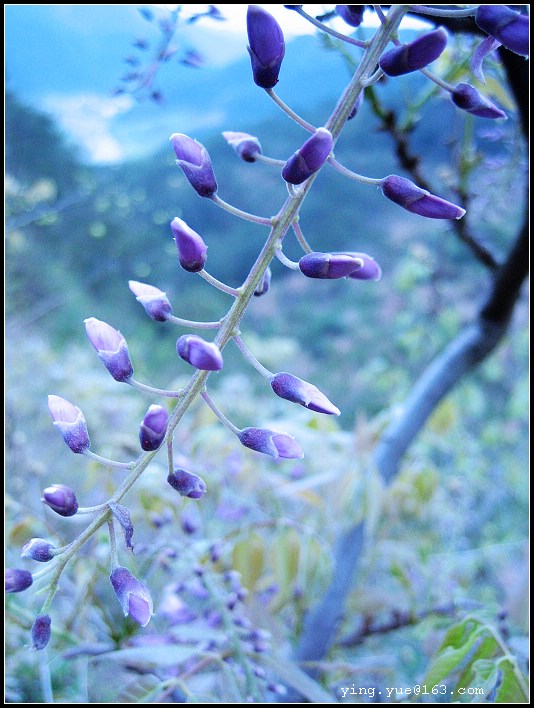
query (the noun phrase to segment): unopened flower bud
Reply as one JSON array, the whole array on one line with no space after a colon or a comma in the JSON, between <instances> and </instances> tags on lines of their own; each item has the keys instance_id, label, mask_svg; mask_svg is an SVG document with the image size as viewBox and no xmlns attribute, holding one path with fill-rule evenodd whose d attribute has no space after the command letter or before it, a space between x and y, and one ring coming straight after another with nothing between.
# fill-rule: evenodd
<instances>
[{"instance_id":1,"label":"unopened flower bud","mask_svg":"<svg viewBox=\"0 0 534 708\"><path fill-rule=\"evenodd\" d=\"M241 132L225 131L222 134L225 139L228 143L243 160L247 162L254 162L257 155L262 153L261 145L257 137Z\"/></svg>"},{"instance_id":2,"label":"unopened flower bud","mask_svg":"<svg viewBox=\"0 0 534 708\"><path fill-rule=\"evenodd\" d=\"M269 289L271 280L272 274L270 267L267 267L264 273L262 278L259 283L254 292L254 296L258 297L263 295L267 293Z\"/></svg>"},{"instance_id":3,"label":"unopened flower bud","mask_svg":"<svg viewBox=\"0 0 534 708\"><path fill-rule=\"evenodd\" d=\"M24 591L32 585L33 579L31 572L23 569L13 568L7 568L5 571L5 593L15 593Z\"/></svg>"},{"instance_id":4,"label":"unopened flower bud","mask_svg":"<svg viewBox=\"0 0 534 708\"><path fill-rule=\"evenodd\" d=\"M223 368L223 360L222 355L217 345L212 342L208 342L196 335L184 335L178 338L176 346L178 355L184 360L196 368L202 370L217 371Z\"/></svg>"},{"instance_id":5,"label":"unopened flower bud","mask_svg":"<svg viewBox=\"0 0 534 708\"><path fill-rule=\"evenodd\" d=\"M32 626L31 630L32 644L34 649L41 650L47 646L51 637L51 617L47 614L42 614L37 616Z\"/></svg>"},{"instance_id":6,"label":"unopened flower bud","mask_svg":"<svg viewBox=\"0 0 534 708\"><path fill-rule=\"evenodd\" d=\"M333 144L333 139L331 133L325 128L321 127L303 144L301 148L294 153L285 164L282 170L282 176L285 181L291 184L299 185L319 170L328 158L331 152Z\"/></svg>"},{"instance_id":7,"label":"unopened flower bud","mask_svg":"<svg viewBox=\"0 0 534 708\"><path fill-rule=\"evenodd\" d=\"M313 385L291 374L282 372L274 375L271 381L271 386L273 390L279 397L301 405L313 411L321 413L339 415L341 411L329 401L327 397L323 394Z\"/></svg>"},{"instance_id":8,"label":"unopened flower bud","mask_svg":"<svg viewBox=\"0 0 534 708\"><path fill-rule=\"evenodd\" d=\"M172 473L169 473L167 480L171 487L177 491L182 496L194 499L199 499L206 493L206 485L203 479L197 475L180 468L175 468Z\"/></svg>"},{"instance_id":9,"label":"unopened flower bud","mask_svg":"<svg viewBox=\"0 0 534 708\"><path fill-rule=\"evenodd\" d=\"M285 45L283 33L278 23L272 15L258 5L249 5L247 13L247 29L249 44L248 49L251 61L254 82L259 86L265 89L271 89L277 84L280 70L285 51Z\"/></svg>"},{"instance_id":10,"label":"unopened flower bud","mask_svg":"<svg viewBox=\"0 0 534 708\"><path fill-rule=\"evenodd\" d=\"M175 216L170 225L176 243L180 265L185 270L189 272L197 272L203 270L207 257L207 247L202 238L182 220Z\"/></svg>"},{"instance_id":11,"label":"unopened flower bud","mask_svg":"<svg viewBox=\"0 0 534 708\"><path fill-rule=\"evenodd\" d=\"M114 569L110 576L111 583L123 610L124 616L130 615L133 619L143 627L147 625L153 614L153 602L148 588L131 573L127 568L118 566Z\"/></svg>"},{"instance_id":12,"label":"unopened flower bud","mask_svg":"<svg viewBox=\"0 0 534 708\"><path fill-rule=\"evenodd\" d=\"M40 538L33 538L22 547L21 558L28 558L40 562L49 562L54 556L55 547L49 542Z\"/></svg>"},{"instance_id":13,"label":"unopened flower bud","mask_svg":"<svg viewBox=\"0 0 534 708\"><path fill-rule=\"evenodd\" d=\"M507 114L486 98L474 87L469 84L461 83L456 86L451 95L452 100L455 105L464 110L479 117L492 119L505 118Z\"/></svg>"},{"instance_id":14,"label":"unopened flower bud","mask_svg":"<svg viewBox=\"0 0 534 708\"><path fill-rule=\"evenodd\" d=\"M362 267L364 262L361 259L348 254L336 254L316 252L312 252L302 257L299 261L299 268L306 277L320 279L334 279L345 278Z\"/></svg>"},{"instance_id":15,"label":"unopened flower bud","mask_svg":"<svg viewBox=\"0 0 534 708\"><path fill-rule=\"evenodd\" d=\"M338 15L348 24L353 27L359 27L362 22L365 9L365 5L336 5L335 10Z\"/></svg>"},{"instance_id":16,"label":"unopened flower bud","mask_svg":"<svg viewBox=\"0 0 534 708\"><path fill-rule=\"evenodd\" d=\"M458 206L434 195L416 185L408 179L394 175L390 175L384 179L381 186L384 196L411 212L428 218L443 219L459 219L465 214L465 210Z\"/></svg>"},{"instance_id":17,"label":"unopened flower bud","mask_svg":"<svg viewBox=\"0 0 534 708\"><path fill-rule=\"evenodd\" d=\"M127 344L121 333L108 324L93 317L84 320L87 336L97 352L99 357L114 379L119 382L127 382L133 374L133 367L130 358Z\"/></svg>"},{"instance_id":18,"label":"unopened flower bud","mask_svg":"<svg viewBox=\"0 0 534 708\"><path fill-rule=\"evenodd\" d=\"M177 133L173 133L170 137L177 159L177 163L192 186L201 197L211 197L217 192L218 186L213 170L211 159L205 147L197 141L184 134Z\"/></svg>"},{"instance_id":19,"label":"unopened flower bud","mask_svg":"<svg viewBox=\"0 0 534 708\"><path fill-rule=\"evenodd\" d=\"M383 275L380 267L376 260L367 254L359 252L344 252L349 255L363 261L362 267L352 272L348 277L357 280L370 280L379 281Z\"/></svg>"},{"instance_id":20,"label":"unopened flower bud","mask_svg":"<svg viewBox=\"0 0 534 708\"><path fill-rule=\"evenodd\" d=\"M304 455L300 446L291 435L260 428L248 427L238 432L238 438L243 445L251 449L276 458L301 459Z\"/></svg>"},{"instance_id":21,"label":"unopened flower bud","mask_svg":"<svg viewBox=\"0 0 534 708\"><path fill-rule=\"evenodd\" d=\"M397 76L405 74L421 69L425 67L437 59L442 53L447 45L448 35L444 28L439 28L419 37L410 43L395 47L382 55L379 61L379 65L383 72L389 76Z\"/></svg>"},{"instance_id":22,"label":"unopened flower bud","mask_svg":"<svg viewBox=\"0 0 534 708\"><path fill-rule=\"evenodd\" d=\"M65 517L69 517L75 515L78 510L78 503L73 490L65 485L61 484L55 484L43 490L43 496L42 501L58 514Z\"/></svg>"},{"instance_id":23,"label":"unopened flower bud","mask_svg":"<svg viewBox=\"0 0 534 708\"><path fill-rule=\"evenodd\" d=\"M509 50L519 55L528 56L529 52L529 16L516 11L505 5L480 5L475 11L475 22L484 32L493 37Z\"/></svg>"},{"instance_id":24,"label":"unopened flower bud","mask_svg":"<svg viewBox=\"0 0 534 708\"><path fill-rule=\"evenodd\" d=\"M86 423L83 413L80 409L65 399L55 395L48 395L48 408L54 422L54 426L59 430L65 442L72 451L76 453L82 453L90 447L90 440Z\"/></svg>"},{"instance_id":25,"label":"unopened flower bud","mask_svg":"<svg viewBox=\"0 0 534 708\"><path fill-rule=\"evenodd\" d=\"M172 313L172 307L165 293L153 286L135 281L129 281L129 287L145 310L150 317L156 321L162 322L167 320Z\"/></svg>"},{"instance_id":26,"label":"unopened flower bud","mask_svg":"<svg viewBox=\"0 0 534 708\"><path fill-rule=\"evenodd\" d=\"M151 405L145 415L140 427L139 436L142 449L146 451L150 451L157 450L161 445L167 432L168 416L167 410L161 406L157 405Z\"/></svg>"}]
</instances>

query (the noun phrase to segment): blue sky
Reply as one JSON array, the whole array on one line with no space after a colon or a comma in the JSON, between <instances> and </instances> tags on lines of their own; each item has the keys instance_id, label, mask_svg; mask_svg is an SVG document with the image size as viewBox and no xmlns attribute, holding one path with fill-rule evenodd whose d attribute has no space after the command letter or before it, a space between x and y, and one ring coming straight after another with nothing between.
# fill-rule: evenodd
<instances>
[{"instance_id":1,"label":"blue sky","mask_svg":"<svg viewBox=\"0 0 534 708\"><path fill-rule=\"evenodd\" d=\"M185 132L191 129L202 130L218 125L223 117L220 109L206 101L200 102L203 85L208 86L222 70L239 61L247 60L246 13L247 5L225 5L219 7L227 18L223 23L206 16L192 24L181 23L174 40L178 48L198 50L205 57L205 66L202 70L186 67L173 61L163 67L158 77L163 89L168 90L173 103L156 112L153 106L139 104L128 94L112 95L120 77L128 68L123 59L133 53L132 43L141 37L154 46L161 36L155 23L146 21L138 10L149 7L156 17L164 18L172 6L156 5L6 5L5 10L5 40L6 84L24 101L54 116L66 134L83 149L87 160L96 163L111 163L148 153L160 145L159 130L166 134L171 121ZM297 14L279 5L263 5L282 25L287 44L296 36L315 33L313 26ZM183 18L206 10L207 5L184 5ZM306 10L312 14L324 11L324 5L306 5ZM339 19L332 26L345 32L351 29ZM372 23L376 22L376 16L371 12L366 14ZM150 119L153 128L150 132L146 126ZM183 86L182 94L176 89Z\"/></svg>"}]
</instances>

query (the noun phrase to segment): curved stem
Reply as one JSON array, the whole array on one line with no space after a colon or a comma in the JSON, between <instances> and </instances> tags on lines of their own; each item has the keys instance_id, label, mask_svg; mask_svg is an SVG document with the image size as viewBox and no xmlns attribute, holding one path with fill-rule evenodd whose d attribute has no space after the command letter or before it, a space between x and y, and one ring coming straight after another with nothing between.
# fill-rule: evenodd
<instances>
[{"instance_id":1,"label":"curved stem","mask_svg":"<svg viewBox=\"0 0 534 708\"><path fill-rule=\"evenodd\" d=\"M427 69L424 68L419 70L420 72L436 84L445 90L449 92L453 92L455 88L454 86L437 76Z\"/></svg>"},{"instance_id":2,"label":"curved stem","mask_svg":"<svg viewBox=\"0 0 534 708\"><path fill-rule=\"evenodd\" d=\"M345 42L364 49L368 47L369 42L355 39L334 30L310 15L303 10L301 6L295 8L296 12L320 30Z\"/></svg>"},{"instance_id":3,"label":"curved stem","mask_svg":"<svg viewBox=\"0 0 534 708\"><path fill-rule=\"evenodd\" d=\"M223 200L216 194L210 198L213 203L227 211L233 215L260 225L271 226L271 218L262 217L249 213L231 205Z\"/></svg>"},{"instance_id":4,"label":"curved stem","mask_svg":"<svg viewBox=\"0 0 534 708\"><path fill-rule=\"evenodd\" d=\"M263 376L269 380L273 379L273 373L271 372L259 362L246 346L240 336L237 335L233 338L236 345L239 349L247 361Z\"/></svg>"},{"instance_id":5,"label":"curved stem","mask_svg":"<svg viewBox=\"0 0 534 708\"><path fill-rule=\"evenodd\" d=\"M226 427L230 430L235 434L238 434L240 431L236 426L232 424L230 420L225 416L215 404L205 389L200 393L201 396L210 408Z\"/></svg>"},{"instance_id":6,"label":"curved stem","mask_svg":"<svg viewBox=\"0 0 534 708\"><path fill-rule=\"evenodd\" d=\"M279 261L284 265L290 269L295 271L299 271L299 264L296 262L291 260L284 255L282 250L278 249L275 254Z\"/></svg>"},{"instance_id":7,"label":"curved stem","mask_svg":"<svg viewBox=\"0 0 534 708\"><path fill-rule=\"evenodd\" d=\"M458 18L474 16L478 7L479 6L474 6L466 8L458 8L457 10L449 9L441 9L438 7L431 7L423 5L411 5L409 11L410 13L421 14L430 16Z\"/></svg>"},{"instance_id":8,"label":"curved stem","mask_svg":"<svg viewBox=\"0 0 534 708\"><path fill-rule=\"evenodd\" d=\"M109 467L121 469L133 469L135 462L125 463L120 462L109 459L92 452L87 448L82 454L87 457Z\"/></svg>"},{"instance_id":9,"label":"curved stem","mask_svg":"<svg viewBox=\"0 0 534 708\"><path fill-rule=\"evenodd\" d=\"M169 321L180 326L190 327L200 329L218 329L221 325L221 320L217 321L209 322L200 322L176 317L172 315L167 316L167 321Z\"/></svg>"},{"instance_id":10,"label":"curved stem","mask_svg":"<svg viewBox=\"0 0 534 708\"><path fill-rule=\"evenodd\" d=\"M112 518L107 521L110 543L110 560L111 572L118 567L117 552L117 548L115 532L113 520Z\"/></svg>"},{"instance_id":11,"label":"curved stem","mask_svg":"<svg viewBox=\"0 0 534 708\"><path fill-rule=\"evenodd\" d=\"M166 397L171 398L180 398L183 394L183 390L177 391L173 391L162 389L156 388L139 382L131 378L128 382L131 386L141 391Z\"/></svg>"},{"instance_id":12,"label":"curved stem","mask_svg":"<svg viewBox=\"0 0 534 708\"><path fill-rule=\"evenodd\" d=\"M266 164L280 166L284 166L286 161L280 159L272 158L262 154L258 154L254 157L256 161L260 161Z\"/></svg>"},{"instance_id":13,"label":"curved stem","mask_svg":"<svg viewBox=\"0 0 534 708\"><path fill-rule=\"evenodd\" d=\"M337 171L347 177L356 181L366 184L374 185L378 186L382 184L384 178L369 178L354 172L345 167L332 157L328 159L328 163Z\"/></svg>"},{"instance_id":14,"label":"curved stem","mask_svg":"<svg viewBox=\"0 0 534 708\"><path fill-rule=\"evenodd\" d=\"M300 226L298 219L293 222L292 227L296 237L301 246L306 253L310 253L314 251L307 241Z\"/></svg>"},{"instance_id":15,"label":"curved stem","mask_svg":"<svg viewBox=\"0 0 534 708\"><path fill-rule=\"evenodd\" d=\"M316 128L311 124L306 121L299 116L271 89L265 89L267 94L271 97L278 106L295 122L300 126L309 132L314 133L316 132Z\"/></svg>"},{"instance_id":16,"label":"curved stem","mask_svg":"<svg viewBox=\"0 0 534 708\"><path fill-rule=\"evenodd\" d=\"M240 291L223 283L211 275L203 269L204 270L198 271L198 275L215 287L225 293L237 297Z\"/></svg>"}]
</instances>

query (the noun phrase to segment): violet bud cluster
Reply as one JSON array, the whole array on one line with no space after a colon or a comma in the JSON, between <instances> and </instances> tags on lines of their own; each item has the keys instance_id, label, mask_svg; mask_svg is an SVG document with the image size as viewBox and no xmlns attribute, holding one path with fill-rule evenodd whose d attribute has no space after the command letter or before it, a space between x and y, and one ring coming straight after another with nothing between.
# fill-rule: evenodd
<instances>
[{"instance_id":1,"label":"violet bud cluster","mask_svg":"<svg viewBox=\"0 0 534 708\"><path fill-rule=\"evenodd\" d=\"M425 67L437 59L442 53L447 45L448 37L447 33L444 28L439 28L424 35L409 43L396 47L382 54L379 61L379 65L383 72L389 76L400 76L421 69Z\"/></svg>"},{"instance_id":2,"label":"violet bud cluster","mask_svg":"<svg viewBox=\"0 0 534 708\"><path fill-rule=\"evenodd\" d=\"M48 395L48 407L55 426L59 431L68 447L75 453L82 453L90 447L90 440L86 423L83 413L79 408L61 397L54 395Z\"/></svg>"},{"instance_id":3,"label":"violet bud cluster","mask_svg":"<svg viewBox=\"0 0 534 708\"><path fill-rule=\"evenodd\" d=\"M61 516L68 517L75 515L78 510L78 503L74 491L66 485L60 484L55 484L44 489L43 494L42 501L54 511Z\"/></svg>"},{"instance_id":4,"label":"violet bud cluster","mask_svg":"<svg viewBox=\"0 0 534 708\"><path fill-rule=\"evenodd\" d=\"M262 150L261 145L257 137L242 132L224 131L222 134L225 139L238 155L242 159L247 162L255 162L257 154L262 154Z\"/></svg>"},{"instance_id":5,"label":"violet bud cluster","mask_svg":"<svg viewBox=\"0 0 534 708\"><path fill-rule=\"evenodd\" d=\"M330 415L340 415L340 410L328 400L326 396L313 385L289 373L282 372L274 375L270 382L273 390L278 396L307 408L313 411Z\"/></svg>"},{"instance_id":6,"label":"violet bud cluster","mask_svg":"<svg viewBox=\"0 0 534 708\"><path fill-rule=\"evenodd\" d=\"M172 313L172 307L165 293L153 286L135 281L129 281L129 287L136 297L137 301L142 305L149 316L154 320L160 322L166 321Z\"/></svg>"},{"instance_id":7,"label":"violet bud cluster","mask_svg":"<svg viewBox=\"0 0 534 708\"><path fill-rule=\"evenodd\" d=\"M500 42L504 47L517 54L524 56L529 56L529 15L521 13L505 5L482 5L477 8L475 15L475 21L479 28Z\"/></svg>"},{"instance_id":8,"label":"violet bud cluster","mask_svg":"<svg viewBox=\"0 0 534 708\"><path fill-rule=\"evenodd\" d=\"M177 159L177 163L192 186L201 197L211 197L215 195L218 189L217 182L213 170L211 159L205 147L197 141L184 134L177 133L173 133L170 137Z\"/></svg>"},{"instance_id":9,"label":"violet bud cluster","mask_svg":"<svg viewBox=\"0 0 534 708\"><path fill-rule=\"evenodd\" d=\"M41 614L36 617L31 629L32 645L35 650L43 650L48 644L51 637L51 617L47 614Z\"/></svg>"},{"instance_id":10,"label":"violet bud cluster","mask_svg":"<svg viewBox=\"0 0 534 708\"><path fill-rule=\"evenodd\" d=\"M282 176L285 181L296 186L300 184L310 177L322 167L330 155L333 145L333 139L331 133L326 128L320 127L288 160L282 170Z\"/></svg>"},{"instance_id":11,"label":"violet bud cluster","mask_svg":"<svg viewBox=\"0 0 534 708\"><path fill-rule=\"evenodd\" d=\"M21 558L28 558L40 562L49 562L54 556L55 547L49 542L40 538L33 538L23 546L21 553Z\"/></svg>"},{"instance_id":12,"label":"violet bud cluster","mask_svg":"<svg viewBox=\"0 0 534 708\"><path fill-rule=\"evenodd\" d=\"M383 180L381 186L384 196L411 212L428 218L441 219L459 219L465 214L465 210L454 204L432 194L416 185L406 178L394 175L390 175Z\"/></svg>"},{"instance_id":13,"label":"violet bud cluster","mask_svg":"<svg viewBox=\"0 0 534 708\"><path fill-rule=\"evenodd\" d=\"M185 361L200 370L217 371L223 368L223 359L220 351L216 344L212 342L208 342L199 336L190 334L192 335L184 335L178 338L176 345L178 355Z\"/></svg>"},{"instance_id":14,"label":"violet bud cluster","mask_svg":"<svg viewBox=\"0 0 534 708\"><path fill-rule=\"evenodd\" d=\"M93 317L84 320L87 336L97 352L99 357L114 379L119 382L128 382L133 374L133 367L130 358L127 344L121 333L108 324Z\"/></svg>"},{"instance_id":15,"label":"violet bud cluster","mask_svg":"<svg viewBox=\"0 0 534 708\"><path fill-rule=\"evenodd\" d=\"M272 15L258 5L249 5L247 12L247 31L249 43L248 50L250 56L254 82L259 86L265 89L271 89L277 84L281 66L285 53L285 43L283 33L278 23Z\"/></svg>"},{"instance_id":16,"label":"violet bud cluster","mask_svg":"<svg viewBox=\"0 0 534 708\"><path fill-rule=\"evenodd\" d=\"M174 468L174 470L168 474L167 480L171 487L182 496L194 499L200 499L205 493L207 488L203 479L197 475L180 468Z\"/></svg>"},{"instance_id":17,"label":"violet bud cluster","mask_svg":"<svg viewBox=\"0 0 534 708\"><path fill-rule=\"evenodd\" d=\"M158 405L151 405L145 415L140 427L139 435L141 448L146 451L153 451L158 449L164 441L167 430L168 418L169 417L166 409Z\"/></svg>"},{"instance_id":18,"label":"violet bud cluster","mask_svg":"<svg viewBox=\"0 0 534 708\"><path fill-rule=\"evenodd\" d=\"M187 225L185 221L175 217L170 224L172 233L175 240L178 251L178 256L181 267L188 272L198 272L203 269L207 258L207 247L200 235Z\"/></svg>"},{"instance_id":19,"label":"violet bud cluster","mask_svg":"<svg viewBox=\"0 0 534 708\"><path fill-rule=\"evenodd\" d=\"M238 432L238 437L240 441L244 446L261 453L269 455L276 458L297 459L302 459L304 455L302 449L293 436L286 433L277 432L266 429L251 427L247 427Z\"/></svg>"},{"instance_id":20,"label":"violet bud cluster","mask_svg":"<svg viewBox=\"0 0 534 708\"><path fill-rule=\"evenodd\" d=\"M363 267L364 264L362 259L351 254L345 253L332 254L330 253L313 252L305 255L299 261L299 269L306 277L320 279L334 279L345 278Z\"/></svg>"},{"instance_id":21,"label":"violet bud cluster","mask_svg":"<svg viewBox=\"0 0 534 708\"><path fill-rule=\"evenodd\" d=\"M5 593L15 593L24 591L33 584L33 577L30 571L24 569L12 568L5 568Z\"/></svg>"},{"instance_id":22,"label":"violet bud cluster","mask_svg":"<svg viewBox=\"0 0 534 708\"><path fill-rule=\"evenodd\" d=\"M130 615L133 619L143 627L147 625L153 614L153 602L148 588L131 573L127 568L119 566L114 569L109 577L114 590L123 610L124 616Z\"/></svg>"}]
</instances>

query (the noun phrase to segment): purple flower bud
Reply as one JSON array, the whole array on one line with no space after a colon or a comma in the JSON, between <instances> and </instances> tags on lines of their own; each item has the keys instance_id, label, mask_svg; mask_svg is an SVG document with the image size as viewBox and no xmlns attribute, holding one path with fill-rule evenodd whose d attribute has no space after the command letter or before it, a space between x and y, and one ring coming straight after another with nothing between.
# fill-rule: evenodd
<instances>
[{"instance_id":1,"label":"purple flower bud","mask_svg":"<svg viewBox=\"0 0 534 708\"><path fill-rule=\"evenodd\" d=\"M129 289L136 295L136 299L141 303L149 316L156 321L162 322L167 320L172 313L172 307L165 293L153 286L135 281L129 281Z\"/></svg>"},{"instance_id":2,"label":"purple flower bud","mask_svg":"<svg viewBox=\"0 0 534 708\"><path fill-rule=\"evenodd\" d=\"M55 547L49 542L40 538L33 538L22 547L21 558L29 558L36 561L42 562L46 562L52 559L54 556Z\"/></svg>"},{"instance_id":3,"label":"purple flower bud","mask_svg":"<svg viewBox=\"0 0 534 708\"><path fill-rule=\"evenodd\" d=\"M459 219L465 214L465 210L454 204L431 194L426 190L422 189L406 178L394 175L390 175L384 179L381 186L384 196L411 212L428 218L443 219Z\"/></svg>"},{"instance_id":4,"label":"purple flower bud","mask_svg":"<svg viewBox=\"0 0 534 708\"><path fill-rule=\"evenodd\" d=\"M147 625L153 613L153 603L148 588L134 576L127 568L118 566L111 572L110 579L112 585L123 610L124 616L129 615L143 627Z\"/></svg>"},{"instance_id":5,"label":"purple flower bud","mask_svg":"<svg viewBox=\"0 0 534 708\"><path fill-rule=\"evenodd\" d=\"M170 137L177 159L177 163L180 167L193 188L202 197L211 197L217 192L218 186L213 170L210 157L205 147L200 143L186 135L178 133L174 133Z\"/></svg>"},{"instance_id":6,"label":"purple flower bud","mask_svg":"<svg viewBox=\"0 0 534 708\"><path fill-rule=\"evenodd\" d=\"M520 13L505 5L482 5L477 8L475 15L475 22L482 30L499 41L504 46L511 51L520 55L529 56L529 19L528 15Z\"/></svg>"},{"instance_id":7,"label":"purple flower bud","mask_svg":"<svg viewBox=\"0 0 534 708\"><path fill-rule=\"evenodd\" d=\"M364 91L362 90L359 94L354 104L352 109L347 118L347 120L352 120L357 114L363 103L364 97Z\"/></svg>"},{"instance_id":8,"label":"purple flower bud","mask_svg":"<svg viewBox=\"0 0 534 708\"><path fill-rule=\"evenodd\" d=\"M43 496L42 501L58 514L64 517L69 517L75 515L78 510L78 503L74 491L65 485L61 484L55 484L43 490Z\"/></svg>"},{"instance_id":9,"label":"purple flower bud","mask_svg":"<svg viewBox=\"0 0 534 708\"><path fill-rule=\"evenodd\" d=\"M459 83L451 94L452 101L455 105L464 110L479 117L494 119L503 118L507 118L506 113L486 98L474 87L469 84L463 83Z\"/></svg>"},{"instance_id":10,"label":"purple flower bud","mask_svg":"<svg viewBox=\"0 0 534 708\"><path fill-rule=\"evenodd\" d=\"M168 419L168 414L166 409L158 405L151 405L145 415L140 427L139 437L142 450L149 451L157 450L161 445L166 435Z\"/></svg>"},{"instance_id":11,"label":"purple flower bud","mask_svg":"<svg viewBox=\"0 0 534 708\"><path fill-rule=\"evenodd\" d=\"M261 145L257 137L251 135L246 133L240 132L225 131L222 134L225 139L228 143L243 160L247 162L254 162L257 155L262 153Z\"/></svg>"},{"instance_id":12,"label":"purple flower bud","mask_svg":"<svg viewBox=\"0 0 534 708\"><path fill-rule=\"evenodd\" d=\"M216 344L207 341L196 335L184 335L178 338L176 345L178 355L187 362L198 369L204 370L215 371L222 369L223 365L223 359L220 351Z\"/></svg>"},{"instance_id":13,"label":"purple flower bud","mask_svg":"<svg viewBox=\"0 0 534 708\"><path fill-rule=\"evenodd\" d=\"M285 181L292 184L297 185L302 183L320 169L329 157L333 144L333 139L331 133L325 128L318 128L314 134L288 159L282 170L282 176Z\"/></svg>"},{"instance_id":14,"label":"purple flower bud","mask_svg":"<svg viewBox=\"0 0 534 708\"><path fill-rule=\"evenodd\" d=\"M271 280L272 274L270 267L267 267L260 282L259 283L254 292L254 296L258 297L263 295L267 293L269 289Z\"/></svg>"},{"instance_id":15,"label":"purple flower bud","mask_svg":"<svg viewBox=\"0 0 534 708\"><path fill-rule=\"evenodd\" d=\"M48 408L54 422L54 426L59 430L65 442L74 453L82 453L90 447L90 441L86 422L82 411L77 407L68 401L56 395L48 395Z\"/></svg>"},{"instance_id":16,"label":"purple flower bud","mask_svg":"<svg viewBox=\"0 0 534 708\"><path fill-rule=\"evenodd\" d=\"M304 454L300 446L291 435L260 428L248 427L238 432L238 438L243 445L251 449L271 456L276 458L299 459L303 458Z\"/></svg>"},{"instance_id":17,"label":"purple flower bud","mask_svg":"<svg viewBox=\"0 0 534 708\"><path fill-rule=\"evenodd\" d=\"M114 379L119 382L127 382L133 374L133 369L128 350L127 344L121 333L108 324L93 317L84 320L87 336L97 352L99 357Z\"/></svg>"},{"instance_id":18,"label":"purple flower bud","mask_svg":"<svg viewBox=\"0 0 534 708\"><path fill-rule=\"evenodd\" d=\"M410 43L395 47L382 55L379 61L379 65L383 72L390 76L397 76L409 73L424 68L438 58L444 50L447 44L448 36L444 28L441 27L420 37Z\"/></svg>"},{"instance_id":19,"label":"purple flower bud","mask_svg":"<svg viewBox=\"0 0 534 708\"><path fill-rule=\"evenodd\" d=\"M182 220L175 216L170 225L178 251L179 262L182 268L189 272L197 272L203 269L206 261L207 247L202 238Z\"/></svg>"},{"instance_id":20,"label":"purple flower bud","mask_svg":"<svg viewBox=\"0 0 534 708\"><path fill-rule=\"evenodd\" d=\"M336 254L316 252L312 252L302 257L299 262L299 267L301 271L306 277L320 279L337 279L346 277L359 269L364 265L361 259L348 254Z\"/></svg>"},{"instance_id":21,"label":"purple flower bud","mask_svg":"<svg viewBox=\"0 0 534 708\"><path fill-rule=\"evenodd\" d=\"M180 524L182 529L186 534L191 535L195 533L199 530L201 524L199 519L198 512L194 513L192 509L188 509L186 508L182 514L180 518Z\"/></svg>"},{"instance_id":22,"label":"purple flower bud","mask_svg":"<svg viewBox=\"0 0 534 708\"><path fill-rule=\"evenodd\" d=\"M195 474L180 468L175 468L172 473L169 473L167 480L171 487L177 491L182 496L194 499L199 499L206 493L206 485L202 478Z\"/></svg>"},{"instance_id":23,"label":"purple flower bud","mask_svg":"<svg viewBox=\"0 0 534 708\"><path fill-rule=\"evenodd\" d=\"M348 24L353 27L359 27L362 22L365 9L365 5L336 5L335 10L338 15Z\"/></svg>"},{"instance_id":24,"label":"purple flower bud","mask_svg":"<svg viewBox=\"0 0 534 708\"><path fill-rule=\"evenodd\" d=\"M34 649L41 650L47 646L51 637L51 617L47 614L42 614L37 616L32 626L31 630L32 644Z\"/></svg>"},{"instance_id":25,"label":"purple flower bud","mask_svg":"<svg viewBox=\"0 0 534 708\"><path fill-rule=\"evenodd\" d=\"M33 578L31 572L22 569L14 568L7 568L5 571L5 593L11 593L22 592L31 586L33 582Z\"/></svg>"},{"instance_id":26,"label":"purple flower bud","mask_svg":"<svg viewBox=\"0 0 534 708\"><path fill-rule=\"evenodd\" d=\"M367 254L359 252L345 252L346 254L363 261L363 266L357 270L353 271L348 277L358 280L370 280L379 281L383 275L380 267L376 260Z\"/></svg>"},{"instance_id":27,"label":"purple flower bud","mask_svg":"<svg viewBox=\"0 0 534 708\"><path fill-rule=\"evenodd\" d=\"M321 413L339 415L341 411L329 401L327 397L323 394L313 385L291 374L282 372L275 374L271 380L271 386L273 390L279 397L301 405L313 411Z\"/></svg>"},{"instance_id":28,"label":"purple flower bud","mask_svg":"<svg viewBox=\"0 0 534 708\"><path fill-rule=\"evenodd\" d=\"M249 44L248 49L250 56L254 82L259 86L265 89L271 89L277 84L281 65L285 52L285 45L283 33L278 23L272 15L257 5L249 5L247 13L247 29Z\"/></svg>"}]
</instances>

